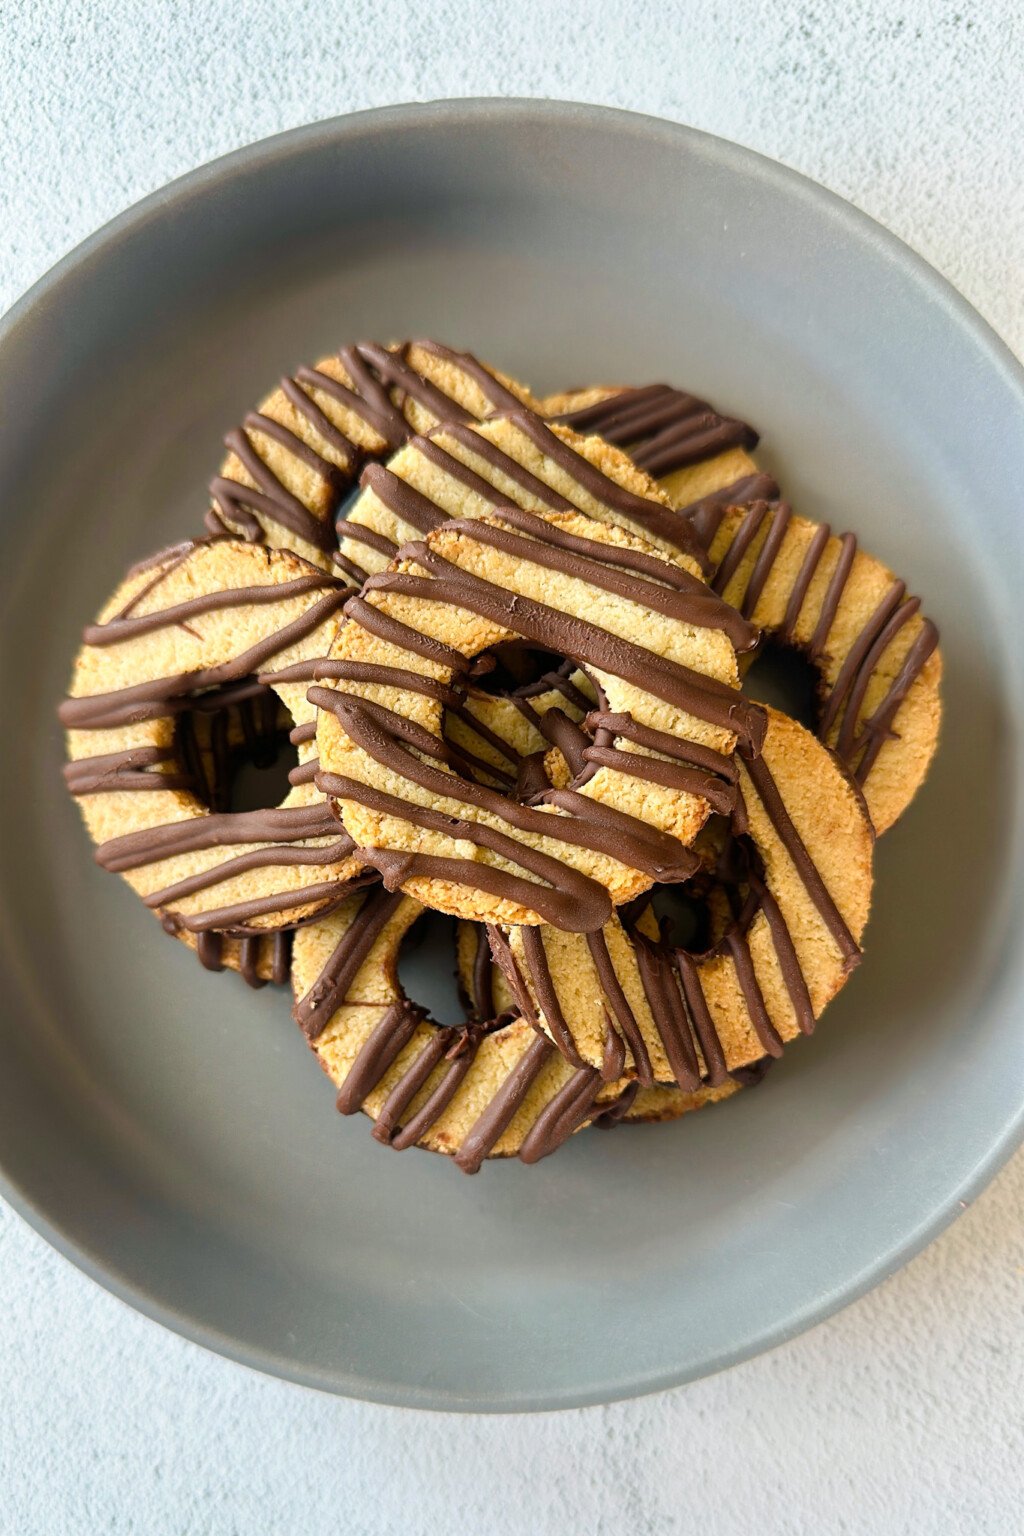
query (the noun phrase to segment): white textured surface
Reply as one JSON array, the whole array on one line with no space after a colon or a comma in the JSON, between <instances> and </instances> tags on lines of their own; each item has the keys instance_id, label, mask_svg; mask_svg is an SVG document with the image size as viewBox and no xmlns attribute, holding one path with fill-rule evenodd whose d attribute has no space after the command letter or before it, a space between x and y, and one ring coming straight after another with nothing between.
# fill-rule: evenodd
<instances>
[{"instance_id":1,"label":"white textured surface","mask_svg":"<svg viewBox=\"0 0 1024 1536\"><path fill-rule=\"evenodd\" d=\"M327 1533L566 1536L578 1532L826 1533L1013 1533L1024 1525L1024 1153L972 1209L921 1257L872 1295L804 1338L716 1379L639 1403L534 1419L446 1419L335 1401L259 1377L204 1353L129 1312L58 1258L12 1214L0 1207L0 1533L66 1533ZM6 0L0 52L0 309L73 244L142 194L224 150L306 120L391 101L471 94L546 95L605 102L678 118L753 146L820 179L882 220L948 275L1019 352L1024 351L1024 201L1020 171L1024 37L1017 0L776 0L592 0L577 8L544 0L439 0L421 8L379 0L250 0L236 6L205 0Z\"/></svg>"}]
</instances>

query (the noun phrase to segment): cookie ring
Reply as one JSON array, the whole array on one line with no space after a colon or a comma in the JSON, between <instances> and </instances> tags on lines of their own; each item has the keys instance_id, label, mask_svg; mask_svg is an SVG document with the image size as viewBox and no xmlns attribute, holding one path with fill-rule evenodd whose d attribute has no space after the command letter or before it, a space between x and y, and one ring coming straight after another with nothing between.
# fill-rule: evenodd
<instances>
[{"instance_id":1,"label":"cookie ring","mask_svg":"<svg viewBox=\"0 0 1024 1536\"><path fill-rule=\"evenodd\" d=\"M319 787L334 799L361 852L388 882L453 915L599 927L615 901L626 901L657 879L681 879L696 866L684 853L714 802L722 809L734 793L729 755L740 730L752 741L763 726L763 712L735 691L735 655L729 636L747 641L750 631L688 569L612 526L572 513L537 514L491 502L488 516L433 526L422 541L406 546L393 569L370 578L346 609L348 619L321 674L348 686L310 690L318 707ZM441 743L444 706L459 703L458 683L481 652L517 637L572 657L597 675L617 725L579 787L548 791L539 805L525 805L454 774L452 752ZM436 521L446 511L404 482L394 466L418 450L411 444L387 470L397 494L425 503ZM607 628L584 617L602 604ZM500 437L507 425L499 421L477 430ZM623 637L644 633L647 647ZM511 872L517 867L549 884Z\"/></svg>"},{"instance_id":2,"label":"cookie ring","mask_svg":"<svg viewBox=\"0 0 1024 1536\"><path fill-rule=\"evenodd\" d=\"M351 899L330 914L296 932L292 968L296 1019L338 1091L337 1106L343 1115L362 1110L374 1120L373 1137L399 1151L414 1145L451 1156L464 1173L476 1173L487 1158L515 1156L531 1164L550 1154L595 1115L606 1112L609 1089L595 1070L571 1068L550 1042L519 1017L494 1021L489 1028L479 1025L439 1026L405 996L395 973L401 940L424 909L411 898L379 889Z\"/></svg>"},{"instance_id":3,"label":"cookie ring","mask_svg":"<svg viewBox=\"0 0 1024 1536\"><path fill-rule=\"evenodd\" d=\"M349 588L289 553L217 539L182 544L133 569L85 634L60 717L67 730L66 782L78 802L102 867L121 873L165 925L197 935L216 929L236 936L274 930L313 915L335 901L364 868L312 782L315 767L314 712L304 699L311 660L325 652L335 632ZM236 691L268 685L292 716L300 760L284 803L273 810L215 814L199 797L195 763L187 760L175 725L208 691L227 684Z\"/></svg>"},{"instance_id":4,"label":"cookie ring","mask_svg":"<svg viewBox=\"0 0 1024 1536\"><path fill-rule=\"evenodd\" d=\"M362 554L339 556L335 519L367 460L386 458L416 432L427 430L440 421L466 422L534 402L527 388L488 368L469 353L457 352L432 341L412 341L386 348L370 341L348 346L287 378L224 440L229 453L210 486L211 504L206 520L208 531L290 549L324 569L339 564L347 576L360 582L373 563L364 568ZM366 542L372 552L375 547L369 533Z\"/></svg>"},{"instance_id":5,"label":"cookie ring","mask_svg":"<svg viewBox=\"0 0 1024 1536\"><path fill-rule=\"evenodd\" d=\"M493 952L522 1013L553 1039L571 1062L599 1069L612 1078L634 1073L642 1088L673 1083L690 1093L723 1082L726 1074L781 1054L784 1042L812 1030L826 1003L837 993L860 958L860 942L871 901L873 832L860 794L834 757L802 726L771 709L761 757L751 762L737 756L741 794L732 821L758 855L747 875L748 905L710 950L698 956L650 940L615 917L601 932L579 935L546 928L489 929ZM615 1030L619 1046L609 1051L608 1025Z\"/></svg>"},{"instance_id":6,"label":"cookie ring","mask_svg":"<svg viewBox=\"0 0 1024 1536\"><path fill-rule=\"evenodd\" d=\"M941 719L942 662L936 625L920 613L920 602L885 565L859 548L854 534L833 535L829 527L793 515L772 480L760 475L749 453L759 439L750 427L718 416L708 404L662 385L631 391L589 391L578 410L569 396L554 397L544 405L579 431L591 431L630 450L636 462L658 476L674 503L687 516L708 554L710 583L768 637L805 654L817 678L817 732L850 769L864 793L878 834L893 826L921 786L936 750Z\"/></svg>"}]
</instances>

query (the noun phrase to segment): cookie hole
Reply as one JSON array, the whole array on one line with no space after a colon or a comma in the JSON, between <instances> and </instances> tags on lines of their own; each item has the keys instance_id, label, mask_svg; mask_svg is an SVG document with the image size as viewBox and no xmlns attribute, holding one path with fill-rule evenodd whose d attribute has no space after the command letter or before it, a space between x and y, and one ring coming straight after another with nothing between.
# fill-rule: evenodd
<instances>
[{"instance_id":1,"label":"cookie hole","mask_svg":"<svg viewBox=\"0 0 1024 1536\"><path fill-rule=\"evenodd\" d=\"M816 673L810 662L797 650L767 641L752 662L743 679L742 690L745 695L779 710L809 729L814 730L816 717Z\"/></svg>"},{"instance_id":2,"label":"cookie hole","mask_svg":"<svg viewBox=\"0 0 1024 1536\"><path fill-rule=\"evenodd\" d=\"M272 690L260 686L253 678L203 695L190 710L178 717L175 740L177 756L193 781L193 793L207 808L216 813L235 813L277 807L290 791L289 773L298 766L298 751L288 738L292 720Z\"/></svg>"},{"instance_id":3,"label":"cookie hole","mask_svg":"<svg viewBox=\"0 0 1024 1536\"><path fill-rule=\"evenodd\" d=\"M674 946L698 954L708 948L712 940L711 914L705 898L679 886L659 886L654 889L651 904L664 940Z\"/></svg>"},{"instance_id":4,"label":"cookie hole","mask_svg":"<svg viewBox=\"0 0 1024 1536\"><path fill-rule=\"evenodd\" d=\"M490 695L503 696L540 681L547 673L558 669L565 659L560 655L519 641L511 641L495 647L485 654L489 662L493 660L494 666L474 680L474 687Z\"/></svg>"},{"instance_id":5,"label":"cookie hole","mask_svg":"<svg viewBox=\"0 0 1024 1536\"><path fill-rule=\"evenodd\" d=\"M650 938L650 917L652 909L664 941L693 955L702 955L717 947L730 931L747 928L759 907L751 877L764 878L763 866L754 845L746 836L732 836L724 819L715 817L710 820L700 842L707 866L684 885L661 885L620 911L627 928L636 925Z\"/></svg>"},{"instance_id":6,"label":"cookie hole","mask_svg":"<svg viewBox=\"0 0 1024 1536\"><path fill-rule=\"evenodd\" d=\"M407 935L399 953L397 968L398 980L406 994L428 1009L433 1020L441 1025L458 1025L465 1021L465 1010L459 998L456 976L456 920L446 914L427 912L415 922Z\"/></svg>"},{"instance_id":7,"label":"cookie hole","mask_svg":"<svg viewBox=\"0 0 1024 1536\"><path fill-rule=\"evenodd\" d=\"M230 812L246 812L276 807L284 800L290 789L289 774L299 763L298 752L285 735L276 743L270 760L264 754L260 762L248 761L244 755L230 764L225 809Z\"/></svg>"}]
</instances>

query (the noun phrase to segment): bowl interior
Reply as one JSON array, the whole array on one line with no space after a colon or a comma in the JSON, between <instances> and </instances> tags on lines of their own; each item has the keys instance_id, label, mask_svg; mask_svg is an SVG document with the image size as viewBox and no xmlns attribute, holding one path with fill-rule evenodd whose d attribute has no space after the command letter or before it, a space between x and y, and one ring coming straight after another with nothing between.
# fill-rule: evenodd
<instances>
[{"instance_id":1,"label":"bowl interior","mask_svg":"<svg viewBox=\"0 0 1024 1536\"><path fill-rule=\"evenodd\" d=\"M16 1204L89 1270L171 1325L249 1363L354 1395L441 1407L539 1407L602 1400L688 1379L786 1336L842 1303L920 1245L1013 1144L1024 1098L1019 966L1008 940L1018 922L1020 677L1013 603L1022 570L1018 488L1024 481L1024 403L1013 369L972 314L907 252L825 193L747 153L668 125L590 109L464 103L357 117L258 146L168 189L93 242L12 317L0 355L0 536L5 589L0 653L7 724L0 799L5 1012L0 1031L0 1159ZM78 633L128 561L199 527L222 436L284 371L354 337L434 334L468 347L541 390L595 381L678 381L760 426L765 457L801 513L848 528L906 578L943 631L947 714L942 748L920 800L877 850L877 892L863 966L810 1041L797 1045L759 1090L671 1127L584 1134L538 1169L496 1164L469 1181L440 1158L382 1152L361 1118L341 1120L280 995L203 974L118 881L100 875L59 779L61 740L54 716Z\"/></svg>"}]
</instances>

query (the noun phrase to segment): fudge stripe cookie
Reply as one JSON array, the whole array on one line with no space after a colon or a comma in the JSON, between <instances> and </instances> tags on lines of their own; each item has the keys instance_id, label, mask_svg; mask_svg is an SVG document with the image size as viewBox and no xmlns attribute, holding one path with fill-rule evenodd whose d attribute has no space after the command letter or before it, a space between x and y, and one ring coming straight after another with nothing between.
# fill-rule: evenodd
<instances>
[{"instance_id":1,"label":"fudge stripe cookie","mask_svg":"<svg viewBox=\"0 0 1024 1536\"><path fill-rule=\"evenodd\" d=\"M744 894L716 942L703 954L652 942L635 923L614 918L600 931L581 935L548 928L489 929L494 956L523 1015L545 1031L571 1063L590 1066L612 1077L634 1073L642 1087L671 1082L690 1092L722 1082L728 1072L780 1055L785 1041L813 1030L816 1019L860 959L859 943L870 905L873 834L859 793L833 757L804 728L771 709L762 754L756 761L737 757L741 794L731 818L738 849L747 853L739 884ZM609 1051L608 1028L620 1037L620 1051Z\"/></svg>"},{"instance_id":2,"label":"fudge stripe cookie","mask_svg":"<svg viewBox=\"0 0 1024 1536\"><path fill-rule=\"evenodd\" d=\"M921 600L908 594L905 585L877 560L858 549L855 535L833 536L829 528L792 515L787 503L756 501L746 509L717 507L703 520L712 564L711 585L767 635L802 651L814 666L818 681L818 733L851 771L864 792L877 833L885 832L902 813L923 781L937 745L941 716L940 688L942 664L936 625L920 613Z\"/></svg>"},{"instance_id":3,"label":"fudge stripe cookie","mask_svg":"<svg viewBox=\"0 0 1024 1536\"><path fill-rule=\"evenodd\" d=\"M339 581L286 552L217 539L180 546L131 571L94 624L86 627L67 698L58 712L68 732L67 783L79 803L101 867L121 873L167 926L197 935L211 930L258 931L287 926L336 902L363 867L312 781L315 765L314 710L306 701L304 685L283 683L277 674L324 653L332 642L348 590ZM235 813L213 809L200 798L202 752L175 728L183 717L214 702L216 688L239 692L268 685L294 721L300 761L289 794L278 808Z\"/></svg>"},{"instance_id":4,"label":"fudge stripe cookie","mask_svg":"<svg viewBox=\"0 0 1024 1536\"><path fill-rule=\"evenodd\" d=\"M350 899L331 914L295 932L292 972L296 1018L337 1090L337 1108L345 1115L362 1110L374 1120L373 1136L398 1151L416 1145L451 1156L464 1173L476 1173L486 1158L515 1156L530 1164L548 1155L604 1107L598 1095L610 1093L595 1070L571 1068L548 1041L521 1018L510 1017L455 1027L440 1027L403 994L395 973L402 940L423 909L411 898L380 890Z\"/></svg>"},{"instance_id":5,"label":"fudge stripe cookie","mask_svg":"<svg viewBox=\"0 0 1024 1536\"><path fill-rule=\"evenodd\" d=\"M475 358L430 341L413 341L389 348L370 342L360 342L282 379L278 388L224 440L229 454L211 486L207 529L291 549L315 564L330 569L335 558L348 576L360 582L365 572L359 552L338 556L335 518L366 460L387 456L414 434L444 421L465 422L533 403L528 389L488 369ZM369 529L362 537L366 549L379 552L380 546Z\"/></svg>"},{"instance_id":6,"label":"fudge stripe cookie","mask_svg":"<svg viewBox=\"0 0 1024 1536\"><path fill-rule=\"evenodd\" d=\"M385 666L423 673L446 688L458 683L487 648L519 637L592 669L610 715L623 729L607 738L623 744L587 767L579 785L550 791L530 806L456 773L451 750L442 741L443 705L419 690L382 683L311 689L310 700L318 706L319 787L338 802L348 831L386 882L456 915L593 928L608 920L610 899L627 900L655 880L685 878L695 866L686 850L711 807L731 792L730 753L738 735L756 752L764 714L735 691L735 618L694 575L615 528L572 514L537 515L509 506L484 519L452 521L405 548L392 570L370 578L350 604L330 662ZM664 757L639 738L647 727L661 733L673 756Z\"/></svg>"},{"instance_id":7,"label":"fudge stripe cookie","mask_svg":"<svg viewBox=\"0 0 1024 1536\"><path fill-rule=\"evenodd\" d=\"M594 390L550 398L543 406L554 419L627 448L636 463L657 476L673 504L689 519L710 561L708 572L712 585L770 638L803 651L816 669L819 686L818 734L845 762L862 786L877 833L883 833L898 819L922 784L937 746L941 715L941 662L936 625L920 613L920 601L880 562L859 548L854 534L833 535L830 528L792 515L773 480L761 474L750 455L758 435L744 424L718 415L711 406L661 384L637 390Z\"/></svg>"}]
</instances>

